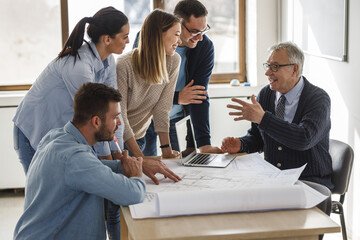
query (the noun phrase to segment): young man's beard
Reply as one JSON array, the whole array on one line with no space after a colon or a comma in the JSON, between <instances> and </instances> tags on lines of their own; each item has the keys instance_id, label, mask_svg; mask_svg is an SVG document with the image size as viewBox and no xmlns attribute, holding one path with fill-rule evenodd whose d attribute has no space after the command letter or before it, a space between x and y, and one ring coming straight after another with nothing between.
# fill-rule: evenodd
<instances>
[{"instance_id":1,"label":"young man's beard","mask_svg":"<svg viewBox=\"0 0 360 240\"><path fill-rule=\"evenodd\" d=\"M97 142L106 141L110 141L114 139L114 136L113 131L108 131L108 129L107 129L105 124L103 124L99 130L99 131L95 133L95 138ZM115 130L116 132L117 128L117 126Z\"/></svg>"}]
</instances>

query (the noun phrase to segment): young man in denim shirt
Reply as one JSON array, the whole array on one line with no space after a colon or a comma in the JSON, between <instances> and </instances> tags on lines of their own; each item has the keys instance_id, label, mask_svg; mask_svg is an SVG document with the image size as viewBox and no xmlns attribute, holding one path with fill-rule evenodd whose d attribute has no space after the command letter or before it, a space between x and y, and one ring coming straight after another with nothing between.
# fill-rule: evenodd
<instances>
[{"instance_id":1,"label":"young man in denim shirt","mask_svg":"<svg viewBox=\"0 0 360 240\"><path fill-rule=\"evenodd\" d=\"M142 179L142 158L130 158L125 151L121 160L100 161L92 147L96 142L112 140L116 130L121 123L119 116L121 95L118 91L105 85L96 83L86 83L78 90L74 100L74 116L72 122L68 122L63 128L53 129L46 134L39 144L28 171L25 192L24 212L17 223L14 234L14 239L106 239L104 216L104 198L108 199L117 204L122 205L136 204L142 201L145 195L145 183Z\"/></svg>"}]
</instances>

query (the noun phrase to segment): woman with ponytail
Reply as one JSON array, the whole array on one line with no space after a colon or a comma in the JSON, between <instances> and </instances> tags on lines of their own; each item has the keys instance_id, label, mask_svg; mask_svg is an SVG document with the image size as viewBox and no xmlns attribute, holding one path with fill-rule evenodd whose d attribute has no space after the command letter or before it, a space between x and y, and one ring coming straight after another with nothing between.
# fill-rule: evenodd
<instances>
[{"instance_id":1,"label":"woman with ponytail","mask_svg":"<svg viewBox=\"0 0 360 240\"><path fill-rule=\"evenodd\" d=\"M120 11L112 7L107 7L100 10L92 17L86 17L80 20L70 35L64 47L56 58L47 66L36 80L18 107L16 114L14 118L14 147L24 168L25 173L31 170L30 163L40 141L49 130L62 127L73 118L73 102L75 93L86 82L102 83L117 89L116 66L112 53L121 54L129 40L129 27L128 18ZM163 164L156 160L147 160L143 167L144 173L157 180L155 176L158 172L175 181L179 179L176 175ZM119 239L119 210L112 210L112 204L109 204L109 220L110 225L108 229L110 239ZM104 156L110 154L109 144L100 142L94 145L97 155ZM122 146L124 125L122 124L115 133L116 138ZM91 42L84 41L85 27Z\"/></svg>"},{"instance_id":2,"label":"woman with ponytail","mask_svg":"<svg viewBox=\"0 0 360 240\"><path fill-rule=\"evenodd\" d=\"M32 158L42 137L51 129L62 127L73 118L73 101L76 91L86 82L102 83L117 89L116 78L116 73L115 60L111 53L121 54L129 41L128 37L129 31L129 25L127 17L120 11L112 7L107 7L100 10L92 17L86 17L80 20L72 32L65 45L57 57L47 66L36 80L20 104L14 118L14 147L24 168L26 175ZM98 152L109 152L108 144L101 144L97 145ZM117 139L122 140L122 134L123 128L120 126L116 133ZM84 40L85 27L88 23L87 33L91 40L88 42Z\"/></svg>"},{"instance_id":3,"label":"woman with ponytail","mask_svg":"<svg viewBox=\"0 0 360 240\"><path fill-rule=\"evenodd\" d=\"M62 127L73 118L73 104L74 96L78 89L86 82L102 83L117 89L116 76L116 65L112 53L121 54L129 40L128 36L129 32L129 27L128 18L120 11L112 7L107 7L100 10L92 17L85 17L78 22L68 39L64 47L59 54L43 71L34 83L20 104L14 118L14 147L24 168L25 174L27 173L32 158L42 137L51 129ZM120 239L119 213L117 209L112 210L112 205L109 201L108 224L108 230L110 239ZM99 156L109 156L110 151L108 142L100 142L93 146ZM115 134L117 139L122 143L123 135L123 125L120 125ZM87 25L87 33L91 40L88 42L84 40L84 34Z\"/></svg>"}]
</instances>

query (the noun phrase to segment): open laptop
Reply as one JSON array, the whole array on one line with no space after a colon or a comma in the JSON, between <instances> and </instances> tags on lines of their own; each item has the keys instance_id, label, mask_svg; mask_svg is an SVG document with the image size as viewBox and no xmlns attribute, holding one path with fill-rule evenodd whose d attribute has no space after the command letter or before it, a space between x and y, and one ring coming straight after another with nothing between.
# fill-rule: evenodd
<instances>
[{"instance_id":1,"label":"open laptop","mask_svg":"<svg viewBox=\"0 0 360 240\"><path fill-rule=\"evenodd\" d=\"M179 146L180 154L182 165L186 166L209 167L216 167L223 168L227 167L230 163L235 157L234 155L224 154L209 154L197 153L196 143L195 140L192 122L191 121L190 116L188 116L177 122L175 126L176 128L177 137ZM187 147L187 143L186 138L191 137L195 146Z\"/></svg>"}]
</instances>

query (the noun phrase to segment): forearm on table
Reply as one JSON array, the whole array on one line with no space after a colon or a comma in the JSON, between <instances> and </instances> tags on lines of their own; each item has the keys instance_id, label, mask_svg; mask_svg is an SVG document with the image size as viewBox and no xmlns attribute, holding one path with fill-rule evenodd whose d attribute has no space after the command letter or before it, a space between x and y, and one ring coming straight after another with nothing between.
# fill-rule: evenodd
<instances>
[{"instance_id":1,"label":"forearm on table","mask_svg":"<svg viewBox=\"0 0 360 240\"><path fill-rule=\"evenodd\" d=\"M130 152L134 155L132 156L139 157L144 157L144 156L137 143L134 137L130 137L132 138L128 139L125 143Z\"/></svg>"}]
</instances>

